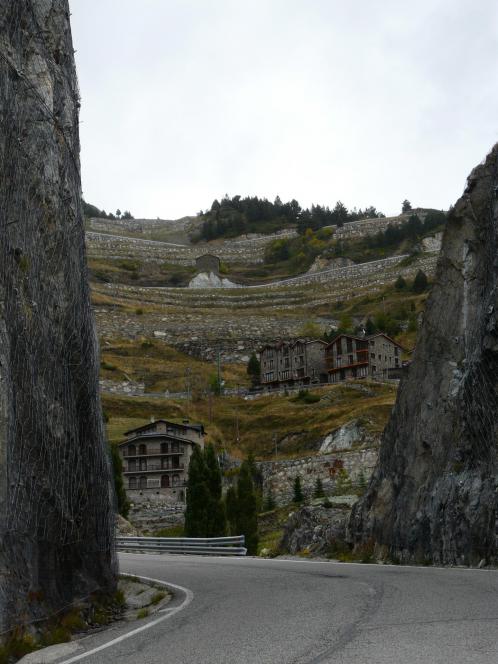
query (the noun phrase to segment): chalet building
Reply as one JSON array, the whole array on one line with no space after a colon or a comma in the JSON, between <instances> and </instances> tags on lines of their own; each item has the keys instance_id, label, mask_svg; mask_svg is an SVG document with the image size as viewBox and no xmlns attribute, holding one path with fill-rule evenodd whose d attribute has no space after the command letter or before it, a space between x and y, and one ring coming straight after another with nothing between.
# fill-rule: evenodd
<instances>
[{"instance_id":1,"label":"chalet building","mask_svg":"<svg viewBox=\"0 0 498 664\"><path fill-rule=\"evenodd\" d=\"M304 385L315 383L327 382L328 377L325 362L325 354L326 342L319 340L309 341L298 339L292 342L281 342L264 346L260 351L261 385L269 387Z\"/></svg>"},{"instance_id":2,"label":"chalet building","mask_svg":"<svg viewBox=\"0 0 498 664\"><path fill-rule=\"evenodd\" d=\"M185 420L180 424L162 420L153 421L146 425L126 432L126 440L119 444L119 452L123 462L123 470L126 492L132 502L169 498L173 502L184 502L190 457L196 445L203 449L205 432L202 424L192 424Z\"/></svg>"},{"instance_id":3,"label":"chalet building","mask_svg":"<svg viewBox=\"0 0 498 664\"><path fill-rule=\"evenodd\" d=\"M401 355L404 349L392 339L383 333L379 333L368 337L364 337L342 334L335 338L325 349L325 358L329 381L333 383L347 379L367 377L380 378L390 378L393 370L402 368Z\"/></svg>"}]
</instances>

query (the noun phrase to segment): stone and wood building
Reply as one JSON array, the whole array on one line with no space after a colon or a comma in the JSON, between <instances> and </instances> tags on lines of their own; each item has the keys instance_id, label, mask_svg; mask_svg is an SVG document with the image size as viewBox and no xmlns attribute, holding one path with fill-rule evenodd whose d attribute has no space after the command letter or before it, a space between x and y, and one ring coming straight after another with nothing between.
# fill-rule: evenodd
<instances>
[{"instance_id":1,"label":"stone and wood building","mask_svg":"<svg viewBox=\"0 0 498 664\"><path fill-rule=\"evenodd\" d=\"M213 273L219 276L220 272L221 262L219 257L215 255L207 253L197 257L195 261L197 273Z\"/></svg>"},{"instance_id":2,"label":"stone and wood building","mask_svg":"<svg viewBox=\"0 0 498 664\"><path fill-rule=\"evenodd\" d=\"M403 347L385 334L380 333L370 336L359 336L344 334L337 336L325 349L325 360L330 383L334 383L349 379L368 377L383 379L390 378L393 371L402 368L401 356L404 351Z\"/></svg>"},{"instance_id":3,"label":"stone and wood building","mask_svg":"<svg viewBox=\"0 0 498 664\"><path fill-rule=\"evenodd\" d=\"M289 342L282 341L274 344L267 344L260 350L261 386L268 387L291 386L327 382L328 378L325 360L325 354L326 342L319 340L307 341L302 339Z\"/></svg>"},{"instance_id":4,"label":"stone and wood building","mask_svg":"<svg viewBox=\"0 0 498 664\"><path fill-rule=\"evenodd\" d=\"M185 419L181 424L160 419L125 433L126 439L118 445L123 464L124 482L128 497L133 502L153 501L180 502L185 501L189 462L196 445L204 449L205 431L202 424L193 424Z\"/></svg>"}]
</instances>

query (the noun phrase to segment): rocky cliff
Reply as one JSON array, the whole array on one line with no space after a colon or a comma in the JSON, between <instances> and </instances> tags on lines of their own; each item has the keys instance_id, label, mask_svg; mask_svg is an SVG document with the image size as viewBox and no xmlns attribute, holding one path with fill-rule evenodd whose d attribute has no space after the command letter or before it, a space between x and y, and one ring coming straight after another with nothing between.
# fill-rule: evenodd
<instances>
[{"instance_id":1,"label":"rocky cliff","mask_svg":"<svg viewBox=\"0 0 498 664\"><path fill-rule=\"evenodd\" d=\"M79 102L67 0L2 0L0 12L0 327L0 632L16 624L41 619L100 588L108 591L114 587L114 563L109 462L105 450L98 386L97 348L87 282L81 202L78 125Z\"/></svg>"},{"instance_id":2,"label":"rocky cliff","mask_svg":"<svg viewBox=\"0 0 498 664\"><path fill-rule=\"evenodd\" d=\"M379 461L366 495L353 511L349 526L350 537L357 546L367 543L374 545L378 555L409 562L432 562L446 564L474 564L483 559L490 561L496 557L495 530L496 504L496 443L498 360L498 331L497 292L498 270L497 238L498 207L497 196L498 144L484 162L470 174L466 190L450 214L444 237L434 285L417 343L416 354L408 375L401 385L396 403L382 440Z\"/></svg>"}]
</instances>

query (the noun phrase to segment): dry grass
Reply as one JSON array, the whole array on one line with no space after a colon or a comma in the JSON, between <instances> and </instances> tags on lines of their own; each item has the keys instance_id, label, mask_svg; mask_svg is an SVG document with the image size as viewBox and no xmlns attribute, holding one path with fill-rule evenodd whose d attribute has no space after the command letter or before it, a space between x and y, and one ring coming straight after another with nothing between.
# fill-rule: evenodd
<instances>
[{"instance_id":1,"label":"dry grass","mask_svg":"<svg viewBox=\"0 0 498 664\"><path fill-rule=\"evenodd\" d=\"M357 384L345 384L321 388L315 391L321 398L317 403L307 404L294 401L294 395L276 395L260 397L250 401L237 397L212 398L210 405L208 398L199 399L193 402L140 398L132 398L109 395L103 395L105 410L109 418L108 435L113 442L121 439L125 431L149 421L151 416L178 419L188 417L193 421L203 422L208 432L208 439L233 455L241 457L251 451L259 458L269 458L274 454L275 442L278 446L279 457L291 457L315 450L320 439L329 432L353 419L361 418L363 426L375 434L382 432L395 399L395 387L370 383L361 383L368 389L367 393L357 389ZM239 435L237 442L237 423Z\"/></svg>"},{"instance_id":2,"label":"dry grass","mask_svg":"<svg viewBox=\"0 0 498 664\"><path fill-rule=\"evenodd\" d=\"M101 360L101 374L103 378L115 381L145 382L146 392L174 392L187 391L187 383L194 397L208 389L210 378L218 371L215 364L194 358L179 351L158 340L143 339L137 340L127 340L107 341L102 345ZM248 386L249 382L245 365L239 364L224 364L221 370L227 387Z\"/></svg>"}]
</instances>

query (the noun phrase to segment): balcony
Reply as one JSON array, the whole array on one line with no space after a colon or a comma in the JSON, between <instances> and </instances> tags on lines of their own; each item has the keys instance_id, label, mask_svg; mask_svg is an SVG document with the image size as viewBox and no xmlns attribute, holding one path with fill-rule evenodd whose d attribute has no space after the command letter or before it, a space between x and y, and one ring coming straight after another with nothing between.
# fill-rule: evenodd
<instances>
[{"instance_id":1,"label":"balcony","mask_svg":"<svg viewBox=\"0 0 498 664\"><path fill-rule=\"evenodd\" d=\"M368 360L367 359L363 360L357 360L356 362L345 364L338 364L332 361L329 361L326 363L327 371L331 372L348 369L362 367L368 367Z\"/></svg>"},{"instance_id":2,"label":"balcony","mask_svg":"<svg viewBox=\"0 0 498 664\"><path fill-rule=\"evenodd\" d=\"M125 475L134 474L160 473L173 473L181 471L184 471L184 466L183 464L175 468L161 468L160 466L156 467L150 467L145 470L141 469L136 469L132 470L128 469L123 471Z\"/></svg>"},{"instance_id":3,"label":"balcony","mask_svg":"<svg viewBox=\"0 0 498 664\"><path fill-rule=\"evenodd\" d=\"M123 458L149 458L158 457L179 456L183 456L184 452L177 451L177 452L164 452L151 453L141 454L135 453L137 454L131 454L126 450L123 454Z\"/></svg>"}]
</instances>

